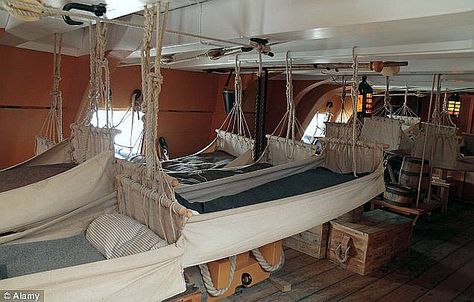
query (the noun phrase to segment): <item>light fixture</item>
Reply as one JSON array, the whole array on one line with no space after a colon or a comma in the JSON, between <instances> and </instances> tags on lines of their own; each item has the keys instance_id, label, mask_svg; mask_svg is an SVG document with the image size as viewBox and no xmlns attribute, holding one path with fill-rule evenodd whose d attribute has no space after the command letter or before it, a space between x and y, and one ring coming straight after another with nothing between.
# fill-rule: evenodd
<instances>
[{"instance_id":1,"label":"light fixture","mask_svg":"<svg viewBox=\"0 0 474 302\"><path fill-rule=\"evenodd\" d=\"M367 76L363 75L365 76L362 76L362 80L360 83L358 88L359 92L357 103L357 112L363 114L361 115L366 116L372 114L373 110L373 89L367 81Z\"/></svg>"},{"instance_id":2,"label":"light fixture","mask_svg":"<svg viewBox=\"0 0 474 302\"><path fill-rule=\"evenodd\" d=\"M448 97L447 111L450 116L458 117L460 113L461 103L461 99L459 95L460 94L455 93Z\"/></svg>"}]
</instances>

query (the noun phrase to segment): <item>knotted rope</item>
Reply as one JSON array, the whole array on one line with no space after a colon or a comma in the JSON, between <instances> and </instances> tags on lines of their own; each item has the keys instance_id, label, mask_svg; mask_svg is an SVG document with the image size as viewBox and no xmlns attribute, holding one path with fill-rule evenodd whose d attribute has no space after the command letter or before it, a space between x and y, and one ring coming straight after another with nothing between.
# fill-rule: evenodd
<instances>
[{"instance_id":1,"label":"knotted rope","mask_svg":"<svg viewBox=\"0 0 474 302\"><path fill-rule=\"evenodd\" d=\"M447 109L448 102L447 99L447 88L444 94L443 102L441 104L441 94L439 90L437 93L437 97L434 110L432 115L432 119L433 123L440 126L457 127L455 123L452 121ZM440 87L437 88L440 89Z\"/></svg>"},{"instance_id":2,"label":"knotted rope","mask_svg":"<svg viewBox=\"0 0 474 302\"><path fill-rule=\"evenodd\" d=\"M96 125L99 126L98 110L102 105L106 112L106 119L105 128L113 128L113 115L111 94L110 75L108 60L105 55L107 42L106 38L107 32L107 25L104 23L96 23L95 28L89 23L89 36L90 58L90 70L89 93L88 92L89 103L86 115L83 121L83 125L89 125L94 114L96 115Z\"/></svg>"},{"instance_id":3,"label":"knotted rope","mask_svg":"<svg viewBox=\"0 0 474 302\"><path fill-rule=\"evenodd\" d=\"M290 56L289 50L286 54L285 64L286 84L286 92L287 110L275 129L272 135L282 136L284 132L286 132L285 136L286 140L285 150L285 154L288 159L290 159L294 156L295 146L294 141L298 139L297 135L301 137L303 132L302 127L296 116L296 107L294 102L294 98L292 78L292 64L293 60Z\"/></svg>"},{"instance_id":4,"label":"knotted rope","mask_svg":"<svg viewBox=\"0 0 474 302\"><path fill-rule=\"evenodd\" d=\"M42 126L41 132L40 132L42 136L54 144L61 142L63 140L62 117L62 94L60 89L61 73L61 61L62 39L62 34L54 34L54 38L53 69L53 76L52 101L48 114Z\"/></svg>"},{"instance_id":5,"label":"knotted rope","mask_svg":"<svg viewBox=\"0 0 474 302\"><path fill-rule=\"evenodd\" d=\"M399 116L411 118L416 118L418 117L416 113L408 106L408 91L409 93L408 85L405 90L404 96L404 100L402 106L393 113L394 116Z\"/></svg>"},{"instance_id":6,"label":"knotted rope","mask_svg":"<svg viewBox=\"0 0 474 302\"><path fill-rule=\"evenodd\" d=\"M235 64L235 76L234 85L235 101L233 106L231 110L225 119L220 128L225 131L235 133L241 136L252 138L252 135L246 120L242 106L242 101L243 91L241 75L241 61L237 58L240 56L236 55Z\"/></svg>"}]
</instances>

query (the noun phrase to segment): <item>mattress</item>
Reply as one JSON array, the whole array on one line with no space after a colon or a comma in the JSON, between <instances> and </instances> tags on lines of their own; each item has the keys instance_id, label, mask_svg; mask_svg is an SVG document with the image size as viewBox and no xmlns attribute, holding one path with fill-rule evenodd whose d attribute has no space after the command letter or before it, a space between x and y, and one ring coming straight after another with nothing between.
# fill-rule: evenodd
<instances>
[{"instance_id":1,"label":"mattress","mask_svg":"<svg viewBox=\"0 0 474 302\"><path fill-rule=\"evenodd\" d=\"M29 274L52 270L67 267L88 263L104 260L106 258L88 242L84 233L78 235L62 239L52 240L21 244L4 245L0 246L0 280Z\"/></svg>"},{"instance_id":2,"label":"mattress","mask_svg":"<svg viewBox=\"0 0 474 302\"><path fill-rule=\"evenodd\" d=\"M1 172L0 173L0 193L35 183L48 178L64 172L76 166L76 164L68 163L64 163L62 164L45 165L31 166L22 166Z\"/></svg>"},{"instance_id":3,"label":"mattress","mask_svg":"<svg viewBox=\"0 0 474 302\"><path fill-rule=\"evenodd\" d=\"M319 190L346 182L353 180L355 178L352 173L344 174L336 173L324 168L319 167L312 169L267 183L239 193L234 195L224 196L205 202L197 202L191 203L178 194L176 195L178 202L189 209L202 213L208 213L231 209L251 205L280 199Z\"/></svg>"}]
</instances>

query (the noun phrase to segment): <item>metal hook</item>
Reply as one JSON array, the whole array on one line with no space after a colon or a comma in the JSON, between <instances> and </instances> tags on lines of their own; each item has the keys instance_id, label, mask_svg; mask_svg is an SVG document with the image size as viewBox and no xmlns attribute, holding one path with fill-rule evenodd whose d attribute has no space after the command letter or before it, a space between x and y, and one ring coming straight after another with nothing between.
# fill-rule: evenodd
<instances>
[{"instance_id":1,"label":"metal hook","mask_svg":"<svg viewBox=\"0 0 474 302\"><path fill-rule=\"evenodd\" d=\"M106 8L105 4L92 5L88 5L79 3L71 2L72 3L68 3L63 6L63 10L68 11L72 10L73 9L91 12L95 14L98 18L99 17L103 16L106 12ZM72 20L71 17L67 16L63 16L64 21L68 24L71 25L81 25L84 23L83 22Z\"/></svg>"}]
</instances>

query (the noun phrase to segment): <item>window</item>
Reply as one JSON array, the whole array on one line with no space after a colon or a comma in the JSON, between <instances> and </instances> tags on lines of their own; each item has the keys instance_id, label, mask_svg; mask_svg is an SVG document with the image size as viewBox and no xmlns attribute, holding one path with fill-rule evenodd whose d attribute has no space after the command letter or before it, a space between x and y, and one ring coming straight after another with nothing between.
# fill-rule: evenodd
<instances>
[{"instance_id":1,"label":"window","mask_svg":"<svg viewBox=\"0 0 474 302\"><path fill-rule=\"evenodd\" d=\"M113 123L114 127L122 132L115 137L115 152L118 157L122 158L126 158L140 153L143 130L142 113L140 113L140 118L138 118L137 113L133 113L133 128L132 125L132 112L129 110L113 110ZM97 115L92 116L91 124L95 126L104 127L106 123L106 111L103 109L99 109ZM98 126L97 123L97 117L98 119Z\"/></svg>"},{"instance_id":2,"label":"window","mask_svg":"<svg viewBox=\"0 0 474 302\"><path fill-rule=\"evenodd\" d=\"M330 113L321 113L317 112L312 119L305 131L302 140L306 143L313 143L315 137L320 137L324 136L325 132L325 122L328 121L328 114Z\"/></svg>"}]
</instances>

